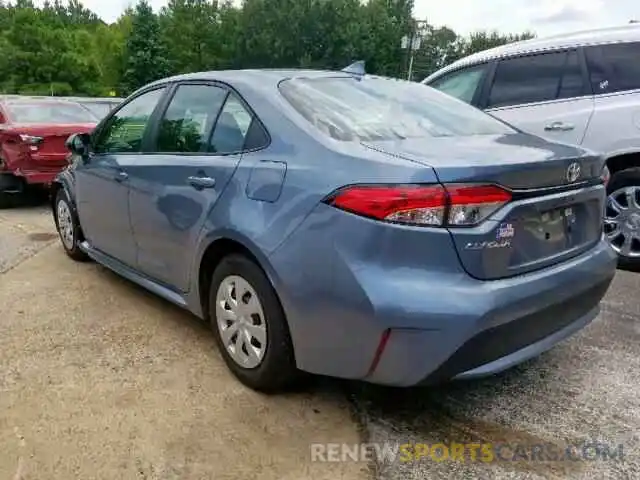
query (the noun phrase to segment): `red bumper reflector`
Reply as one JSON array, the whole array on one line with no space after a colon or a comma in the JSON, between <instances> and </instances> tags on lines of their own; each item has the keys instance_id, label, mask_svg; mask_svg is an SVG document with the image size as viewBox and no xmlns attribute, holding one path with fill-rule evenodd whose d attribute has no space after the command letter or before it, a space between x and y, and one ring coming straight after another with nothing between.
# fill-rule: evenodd
<instances>
[{"instance_id":1,"label":"red bumper reflector","mask_svg":"<svg viewBox=\"0 0 640 480\"><path fill-rule=\"evenodd\" d=\"M367 376L369 376L374 373L383 354L386 347L391 334L391 329L386 329L382 334L377 348L373 359L368 371Z\"/></svg>"}]
</instances>

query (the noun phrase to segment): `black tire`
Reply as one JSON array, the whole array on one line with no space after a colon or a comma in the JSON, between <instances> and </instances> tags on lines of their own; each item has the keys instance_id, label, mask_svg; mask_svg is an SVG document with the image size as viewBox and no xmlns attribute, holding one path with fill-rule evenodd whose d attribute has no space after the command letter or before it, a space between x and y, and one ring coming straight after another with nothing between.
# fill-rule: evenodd
<instances>
[{"instance_id":1,"label":"black tire","mask_svg":"<svg viewBox=\"0 0 640 480\"><path fill-rule=\"evenodd\" d=\"M21 178L19 178L9 173L4 172L0 174L0 209L6 209L20 206L24 203L25 199L24 184Z\"/></svg>"},{"instance_id":2,"label":"black tire","mask_svg":"<svg viewBox=\"0 0 640 480\"><path fill-rule=\"evenodd\" d=\"M219 350L226 364L233 374L245 385L252 389L266 393L274 393L286 390L295 384L300 375L295 365L293 348L286 318L278 297L270 282L259 266L242 254L232 254L222 259L212 275L209 297L209 318ZM249 283L256 293L264 315L267 334L267 339L265 352L260 363L255 368L246 368L238 364L232 357L223 343L217 321L216 310L216 298L219 287L225 278L233 275L241 277Z\"/></svg>"},{"instance_id":3,"label":"black tire","mask_svg":"<svg viewBox=\"0 0 640 480\"><path fill-rule=\"evenodd\" d=\"M73 205L64 188L60 188L56 194L53 212L55 223L61 242L66 254L75 261L83 262L89 260L89 257L80 249L79 245L84 239L80 226L78 218L73 207ZM65 204L71 217L72 239L71 245L67 245L63 237L58 217L59 207L61 202Z\"/></svg>"},{"instance_id":4,"label":"black tire","mask_svg":"<svg viewBox=\"0 0 640 480\"><path fill-rule=\"evenodd\" d=\"M630 168L616 172L612 175L607 185L607 196L618 190L625 187L636 186L640 186L640 168ZM640 258L633 258L625 256L621 253L618 253L618 265L620 268L632 270L640 270Z\"/></svg>"}]
</instances>

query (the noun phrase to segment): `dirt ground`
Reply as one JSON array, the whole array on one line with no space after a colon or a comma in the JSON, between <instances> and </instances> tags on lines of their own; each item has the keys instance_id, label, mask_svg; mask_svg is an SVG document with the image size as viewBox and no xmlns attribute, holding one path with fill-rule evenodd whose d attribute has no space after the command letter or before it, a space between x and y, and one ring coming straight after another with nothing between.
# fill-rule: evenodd
<instances>
[{"instance_id":1,"label":"dirt ground","mask_svg":"<svg viewBox=\"0 0 640 480\"><path fill-rule=\"evenodd\" d=\"M21 211L0 211L0 399L0 479L24 480L117 479L276 479L281 480L363 478L367 466L353 463L309 463L309 444L315 442L357 442L359 436L345 397L325 388L279 397L263 396L246 389L230 376L217 352L210 331L196 319L94 264L77 264L66 258L54 235L50 217L44 208Z\"/></svg>"},{"instance_id":2,"label":"dirt ground","mask_svg":"<svg viewBox=\"0 0 640 480\"><path fill-rule=\"evenodd\" d=\"M426 389L392 390L355 383L317 379L300 393L281 396L263 396L246 389L230 376L217 352L210 331L194 318L93 263L77 264L66 258L55 236L49 212L43 207L0 211L0 480L121 479L350 479L402 480L423 479L640 479L640 273L619 272L603 304L603 312L591 326L539 358L493 378ZM505 442L528 445L600 442L624 446L624 458L550 462L435 462L429 459L409 463L361 462L311 463L310 443L380 443Z\"/></svg>"}]
</instances>

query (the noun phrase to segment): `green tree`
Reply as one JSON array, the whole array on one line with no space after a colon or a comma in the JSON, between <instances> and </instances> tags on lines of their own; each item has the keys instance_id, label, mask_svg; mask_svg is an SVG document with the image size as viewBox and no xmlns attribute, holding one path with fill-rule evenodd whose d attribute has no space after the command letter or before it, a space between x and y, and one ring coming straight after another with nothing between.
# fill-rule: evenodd
<instances>
[{"instance_id":1,"label":"green tree","mask_svg":"<svg viewBox=\"0 0 640 480\"><path fill-rule=\"evenodd\" d=\"M161 10L160 19L164 38L168 46L168 54L172 72L179 73L193 71L199 71L217 68L221 64L220 47L223 41L219 34L219 15L217 2L213 0L169 0L168 5Z\"/></svg>"},{"instance_id":2,"label":"green tree","mask_svg":"<svg viewBox=\"0 0 640 480\"><path fill-rule=\"evenodd\" d=\"M46 94L107 95L113 92L124 95L149 82L169 74L215 69L252 68L296 68L339 69L357 60L366 60L368 72L406 77L409 55L401 46L402 36L420 33L423 45L413 58L414 78L419 78L465 55L506 43L532 37L532 33L508 34L480 31L464 38L448 27L435 27L412 17L413 0L243 0L240 5L231 0L171 0L156 16L146 0L125 10L117 21L108 25L79 0L47 0L37 3L32 0L0 0L0 91L6 93L24 92Z\"/></svg>"},{"instance_id":3,"label":"green tree","mask_svg":"<svg viewBox=\"0 0 640 480\"><path fill-rule=\"evenodd\" d=\"M488 31L479 31L473 33L466 39L462 48L462 55L464 56L479 52L488 49L500 46L506 44L533 38L536 36L531 32L525 32L521 34L502 34L496 31L486 32Z\"/></svg>"},{"instance_id":4,"label":"green tree","mask_svg":"<svg viewBox=\"0 0 640 480\"><path fill-rule=\"evenodd\" d=\"M132 18L131 32L126 41L124 60L124 70L121 85L124 92L129 93L146 84L166 76L169 72L169 66L166 48L161 33L158 19L147 0L142 0L136 5Z\"/></svg>"}]
</instances>

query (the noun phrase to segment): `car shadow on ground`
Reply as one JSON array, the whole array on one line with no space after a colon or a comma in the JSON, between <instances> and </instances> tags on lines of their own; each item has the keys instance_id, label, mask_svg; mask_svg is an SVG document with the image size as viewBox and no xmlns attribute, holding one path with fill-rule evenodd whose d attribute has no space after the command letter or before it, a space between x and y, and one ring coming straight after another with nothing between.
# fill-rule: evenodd
<instances>
[{"instance_id":1,"label":"car shadow on ground","mask_svg":"<svg viewBox=\"0 0 640 480\"><path fill-rule=\"evenodd\" d=\"M6 210L27 209L36 207L40 207L49 203L50 195L49 191L37 188L38 189L29 189L22 193L16 194L11 196L7 204L1 206L0 211Z\"/></svg>"},{"instance_id":2,"label":"car shadow on ground","mask_svg":"<svg viewBox=\"0 0 640 480\"><path fill-rule=\"evenodd\" d=\"M601 405L593 405L590 399L603 385L585 394L585 388L595 373L597 379L600 360L592 359L593 365L585 365L582 352L600 346L610 328L610 320L597 322L589 334L580 334L578 340L571 340L536 358L497 375L480 380L460 381L427 387L399 388L382 387L355 381L348 381L308 375L294 390L279 395L260 395L260 401L269 407L279 408L288 402L302 400L312 423L315 415L337 408L348 408L361 442L380 442L444 444L458 443L469 444L505 443L530 446L551 445L563 451L568 445L581 444L593 431L613 439L624 437L630 427L624 418L615 421L618 406L615 398ZM217 349L209 326L201 320L108 270L97 266L111 281L127 289L135 290L140 301L164 310L171 309L176 313L167 317L178 324L167 326L174 331L186 329L181 336L191 338L192 348L206 348L212 361L222 365L223 361ZM590 462L512 462L499 464L506 475L561 478L576 477ZM373 460L367 467L375 478L414 478L415 474L409 465L393 467L400 476L380 473L383 466ZM475 471L475 478L491 478L493 465L463 466L469 475ZM438 467L444 469L451 462L444 462Z\"/></svg>"}]
</instances>

